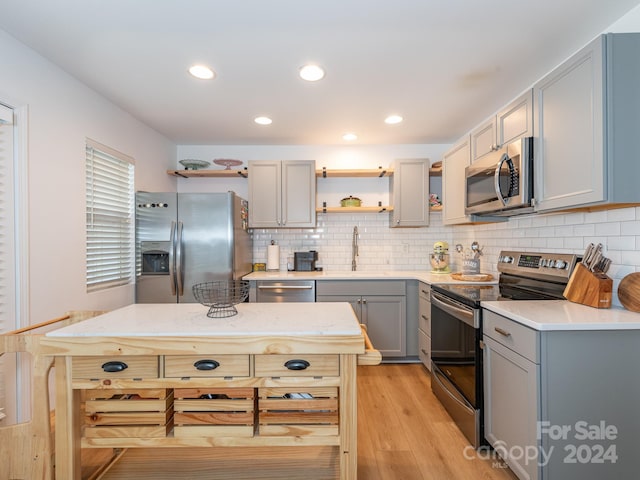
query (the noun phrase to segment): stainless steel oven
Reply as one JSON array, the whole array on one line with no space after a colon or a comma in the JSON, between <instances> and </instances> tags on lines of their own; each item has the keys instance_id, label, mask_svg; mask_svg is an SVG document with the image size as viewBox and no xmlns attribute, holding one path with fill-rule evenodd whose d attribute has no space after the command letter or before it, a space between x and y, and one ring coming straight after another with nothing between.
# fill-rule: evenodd
<instances>
[{"instance_id":1,"label":"stainless steel oven","mask_svg":"<svg viewBox=\"0 0 640 480\"><path fill-rule=\"evenodd\" d=\"M460 429L476 449L480 445L484 438L480 412L482 411L482 353L480 349L482 334L480 322L481 309L457 301L439 292L431 290L431 328L432 390L445 407Z\"/></svg>"},{"instance_id":2,"label":"stainless steel oven","mask_svg":"<svg viewBox=\"0 0 640 480\"><path fill-rule=\"evenodd\" d=\"M465 284L453 281L447 284L432 284L431 289L431 330L432 390L471 444L476 448L487 443L484 438L482 352L482 301L496 301L564 299L563 292L578 259L577 255L565 254L502 251L498 259L497 269L500 273L498 285Z\"/></svg>"}]
</instances>

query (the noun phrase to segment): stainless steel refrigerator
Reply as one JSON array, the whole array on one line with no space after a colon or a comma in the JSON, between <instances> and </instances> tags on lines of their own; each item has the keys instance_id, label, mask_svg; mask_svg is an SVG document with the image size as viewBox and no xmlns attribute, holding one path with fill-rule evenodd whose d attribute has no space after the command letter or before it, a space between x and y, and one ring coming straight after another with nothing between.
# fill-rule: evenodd
<instances>
[{"instance_id":1,"label":"stainless steel refrigerator","mask_svg":"<svg viewBox=\"0 0 640 480\"><path fill-rule=\"evenodd\" d=\"M252 270L252 240L248 230L248 203L232 192L222 193L159 193L137 192L136 200L136 303L196 303L191 287L197 283L221 280L237 280Z\"/></svg>"}]
</instances>

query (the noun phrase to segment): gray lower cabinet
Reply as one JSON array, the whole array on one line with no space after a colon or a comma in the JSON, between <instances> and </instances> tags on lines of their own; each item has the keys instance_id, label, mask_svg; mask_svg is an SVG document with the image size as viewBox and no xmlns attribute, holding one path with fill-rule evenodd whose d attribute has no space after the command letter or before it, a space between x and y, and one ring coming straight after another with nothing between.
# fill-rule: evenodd
<instances>
[{"instance_id":1,"label":"gray lower cabinet","mask_svg":"<svg viewBox=\"0 0 640 480\"><path fill-rule=\"evenodd\" d=\"M483 339L485 437L520 479L540 479L537 461L530 461L520 456L509 454L514 448L537 449L538 445L536 426L540 413L539 374L540 368L536 344L539 340L537 332L498 315L485 311ZM506 450L506 454L499 449L503 446Z\"/></svg>"},{"instance_id":2,"label":"gray lower cabinet","mask_svg":"<svg viewBox=\"0 0 640 480\"><path fill-rule=\"evenodd\" d=\"M431 370L431 314L430 291L430 285L419 281L419 293L418 300L419 304L418 313L418 337L419 347L418 356L420 360L428 370Z\"/></svg>"},{"instance_id":3,"label":"gray lower cabinet","mask_svg":"<svg viewBox=\"0 0 640 480\"><path fill-rule=\"evenodd\" d=\"M637 453L637 444L640 437L640 418L637 413L637 406L640 402L640 377L637 372L640 361L640 330L536 331L503 316L483 310L483 336L485 437L520 479L557 480L599 480L605 478L636 478L640 467L640 457Z\"/></svg>"},{"instance_id":4,"label":"gray lower cabinet","mask_svg":"<svg viewBox=\"0 0 640 480\"><path fill-rule=\"evenodd\" d=\"M380 281L329 280L316 282L316 302L350 302L360 322L366 325L369 336L375 348L381 352L383 359L406 356L406 286L404 281Z\"/></svg>"}]
</instances>

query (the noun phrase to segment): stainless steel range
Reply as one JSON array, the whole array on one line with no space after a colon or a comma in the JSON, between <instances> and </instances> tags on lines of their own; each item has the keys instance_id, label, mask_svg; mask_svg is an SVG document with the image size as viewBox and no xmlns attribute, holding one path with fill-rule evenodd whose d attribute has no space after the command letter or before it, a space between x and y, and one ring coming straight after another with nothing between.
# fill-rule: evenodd
<instances>
[{"instance_id":1,"label":"stainless steel range","mask_svg":"<svg viewBox=\"0 0 640 480\"><path fill-rule=\"evenodd\" d=\"M432 389L458 426L475 448L487 443L484 437L482 355L481 349L482 333L482 301L546 300L553 299L564 300L563 292L579 257L572 254L539 253L508 251L502 251L498 259L497 269L500 273L498 285L456 284L435 284L431 286L431 331Z\"/></svg>"}]
</instances>

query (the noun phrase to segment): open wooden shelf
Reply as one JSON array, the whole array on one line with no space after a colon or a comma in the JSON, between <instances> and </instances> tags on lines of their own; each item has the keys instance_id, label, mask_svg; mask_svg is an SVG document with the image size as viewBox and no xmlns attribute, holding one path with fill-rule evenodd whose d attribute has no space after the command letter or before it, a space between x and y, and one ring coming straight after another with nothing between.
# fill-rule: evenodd
<instances>
[{"instance_id":1,"label":"open wooden shelf","mask_svg":"<svg viewBox=\"0 0 640 480\"><path fill-rule=\"evenodd\" d=\"M185 178L226 178L241 177L248 178L248 170L230 170L222 169L220 170L167 170L167 174L174 176Z\"/></svg>"},{"instance_id":2,"label":"open wooden shelf","mask_svg":"<svg viewBox=\"0 0 640 480\"><path fill-rule=\"evenodd\" d=\"M385 169L385 168L380 167L377 169L329 169L323 168L316 171L316 176L324 178L349 177L359 177L363 178L368 177L388 177L393 174L393 170L389 168Z\"/></svg>"},{"instance_id":3,"label":"open wooden shelf","mask_svg":"<svg viewBox=\"0 0 640 480\"><path fill-rule=\"evenodd\" d=\"M358 178L389 177L394 174L392 169L324 169L316 170L316 177L325 178ZM236 170L229 170L223 169L217 170L203 169L201 170L167 170L168 175L185 178L217 178L248 177L248 169ZM431 168L429 171L431 177L442 176L442 168Z\"/></svg>"},{"instance_id":4,"label":"open wooden shelf","mask_svg":"<svg viewBox=\"0 0 640 480\"><path fill-rule=\"evenodd\" d=\"M383 213L390 212L394 210L392 206L372 206L368 207L317 207L316 210L317 213ZM430 207L430 211L437 212L442 210L442 205L438 206Z\"/></svg>"},{"instance_id":5,"label":"open wooden shelf","mask_svg":"<svg viewBox=\"0 0 640 480\"><path fill-rule=\"evenodd\" d=\"M389 206L382 206L360 207L341 207L317 207L316 210L317 213L383 213L393 211L393 207Z\"/></svg>"}]
</instances>

